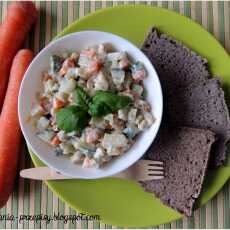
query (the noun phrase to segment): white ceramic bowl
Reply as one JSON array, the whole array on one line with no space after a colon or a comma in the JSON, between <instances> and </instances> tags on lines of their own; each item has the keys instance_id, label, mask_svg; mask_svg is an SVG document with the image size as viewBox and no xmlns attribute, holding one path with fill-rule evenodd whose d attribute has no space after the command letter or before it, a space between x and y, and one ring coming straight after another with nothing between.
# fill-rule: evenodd
<instances>
[{"instance_id":1,"label":"white ceramic bowl","mask_svg":"<svg viewBox=\"0 0 230 230\"><path fill-rule=\"evenodd\" d=\"M29 147L46 165L58 171L67 176L76 178L93 179L111 176L129 167L142 157L153 141L158 131L161 121L163 107L161 86L156 71L146 56L138 48L128 41L116 35L107 32L91 31L84 31L70 34L52 42L41 51L34 59L26 72L20 88L19 99L19 118L22 131ZM101 169L84 169L79 165L72 164L69 158L60 157L55 155L53 147L50 146L39 139L36 135L36 130L27 120L30 113L31 105L36 102L36 92L42 91L42 84L41 80L42 72L49 68L49 57L53 54L60 54L67 51L79 51L91 45L101 44L102 43L111 43L117 51L125 51L135 60L143 62L148 73L148 77L144 82L145 87L147 90L147 101L151 104L152 112L157 121L148 129L139 135L135 144L131 148L131 149L121 156L114 159L104 167Z\"/></svg>"}]
</instances>

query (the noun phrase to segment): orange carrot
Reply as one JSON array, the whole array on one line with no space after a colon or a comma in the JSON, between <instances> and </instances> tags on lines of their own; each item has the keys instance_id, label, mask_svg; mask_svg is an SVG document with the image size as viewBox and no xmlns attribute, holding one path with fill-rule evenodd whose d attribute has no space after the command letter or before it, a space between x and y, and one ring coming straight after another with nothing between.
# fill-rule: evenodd
<instances>
[{"instance_id":1,"label":"orange carrot","mask_svg":"<svg viewBox=\"0 0 230 230\"><path fill-rule=\"evenodd\" d=\"M13 189L14 183L15 178L17 170L18 156L20 146L21 136L21 132L19 123L18 118L17 108L18 104L18 97L20 85L24 74L31 61L33 57L33 53L29 50L25 49L19 51L16 55L13 61L7 90L4 102L0 119L0 207L4 206L8 199Z\"/></svg>"},{"instance_id":2,"label":"orange carrot","mask_svg":"<svg viewBox=\"0 0 230 230\"><path fill-rule=\"evenodd\" d=\"M24 1L22 2L18 1L11 4L8 9L6 17L3 23L0 28L0 87L0 110L4 100L5 92L9 75L11 64L14 57L17 52L21 47L32 25L35 21L37 17L37 11L34 4L28 0L28 2Z\"/></svg>"},{"instance_id":3,"label":"orange carrot","mask_svg":"<svg viewBox=\"0 0 230 230\"><path fill-rule=\"evenodd\" d=\"M61 142L58 137L57 135L52 139L51 144L51 145L55 146L61 143Z\"/></svg>"},{"instance_id":4,"label":"orange carrot","mask_svg":"<svg viewBox=\"0 0 230 230\"><path fill-rule=\"evenodd\" d=\"M65 102L56 98L55 100L54 98L53 105L54 109L58 109L63 107L67 104Z\"/></svg>"}]
</instances>

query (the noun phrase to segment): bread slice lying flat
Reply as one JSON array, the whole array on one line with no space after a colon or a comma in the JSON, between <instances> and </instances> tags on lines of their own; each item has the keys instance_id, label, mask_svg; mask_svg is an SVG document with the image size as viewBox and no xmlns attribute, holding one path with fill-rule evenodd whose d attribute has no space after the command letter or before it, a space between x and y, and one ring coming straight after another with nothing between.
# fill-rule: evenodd
<instances>
[{"instance_id":1,"label":"bread slice lying flat","mask_svg":"<svg viewBox=\"0 0 230 230\"><path fill-rule=\"evenodd\" d=\"M206 171L211 147L215 139L215 134L211 131L207 130L182 127L176 129L162 128L152 146L148 151L148 157L153 160L163 161L165 170L165 178L161 180L146 181L141 183L147 192L151 192L161 199L162 202L171 207L188 216L192 215L192 211L195 201L200 194Z\"/></svg>"}]
</instances>

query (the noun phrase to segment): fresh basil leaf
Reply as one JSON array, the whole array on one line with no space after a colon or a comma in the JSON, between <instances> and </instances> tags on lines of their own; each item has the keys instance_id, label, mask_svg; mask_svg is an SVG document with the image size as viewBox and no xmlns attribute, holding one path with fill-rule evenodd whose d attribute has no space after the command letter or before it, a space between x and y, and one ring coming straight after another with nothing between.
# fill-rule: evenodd
<instances>
[{"instance_id":1,"label":"fresh basil leaf","mask_svg":"<svg viewBox=\"0 0 230 230\"><path fill-rule=\"evenodd\" d=\"M82 87L78 86L77 86L75 91L74 92L73 96L74 102L75 104L84 110L88 110L88 105L91 99L89 95L87 93Z\"/></svg>"},{"instance_id":2,"label":"fresh basil leaf","mask_svg":"<svg viewBox=\"0 0 230 230\"><path fill-rule=\"evenodd\" d=\"M104 116L110 113L115 112L127 106L132 103L132 99L130 98L131 97L118 95L108 91L97 91L90 104L89 108L89 112L93 117L97 117Z\"/></svg>"},{"instance_id":3,"label":"fresh basil leaf","mask_svg":"<svg viewBox=\"0 0 230 230\"><path fill-rule=\"evenodd\" d=\"M131 103L132 101L131 97L119 95L111 92L109 91L96 91L96 93L94 97L93 98L93 102L102 102L106 104L114 112L120 109L125 107Z\"/></svg>"},{"instance_id":4,"label":"fresh basil leaf","mask_svg":"<svg viewBox=\"0 0 230 230\"><path fill-rule=\"evenodd\" d=\"M63 130L66 132L78 131L82 131L86 126L88 124L88 120L89 118L88 114L85 110L81 110L78 106L73 105L71 106L70 106L60 109L56 114L57 125L59 129Z\"/></svg>"},{"instance_id":5,"label":"fresh basil leaf","mask_svg":"<svg viewBox=\"0 0 230 230\"><path fill-rule=\"evenodd\" d=\"M95 102L91 104L90 104L89 108L89 112L92 117L99 117L104 116L110 113L112 113L112 111L105 103L101 102Z\"/></svg>"}]
</instances>

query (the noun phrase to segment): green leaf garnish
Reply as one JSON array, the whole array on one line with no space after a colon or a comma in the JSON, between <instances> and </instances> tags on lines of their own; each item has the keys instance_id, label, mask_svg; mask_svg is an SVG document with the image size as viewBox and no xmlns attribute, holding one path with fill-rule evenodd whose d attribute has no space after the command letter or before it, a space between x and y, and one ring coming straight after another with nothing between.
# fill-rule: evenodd
<instances>
[{"instance_id":1,"label":"green leaf garnish","mask_svg":"<svg viewBox=\"0 0 230 230\"><path fill-rule=\"evenodd\" d=\"M107 115L107 114L115 112L127 106L132 103L132 99L130 98L131 97L118 95L108 91L97 91L91 102L89 106L89 112L91 116L95 117L99 117Z\"/></svg>"},{"instance_id":2,"label":"green leaf garnish","mask_svg":"<svg viewBox=\"0 0 230 230\"><path fill-rule=\"evenodd\" d=\"M82 131L86 126L88 124L89 116L87 112L88 111L82 110L77 106L73 105L70 106L68 106L57 111L56 116L57 124L58 128L65 131L66 132L78 131Z\"/></svg>"},{"instance_id":3,"label":"green leaf garnish","mask_svg":"<svg viewBox=\"0 0 230 230\"><path fill-rule=\"evenodd\" d=\"M78 86L77 85L76 89L73 94L74 103L82 109L87 111L88 109L88 105L91 99L89 95L87 93L82 87Z\"/></svg>"}]
</instances>

